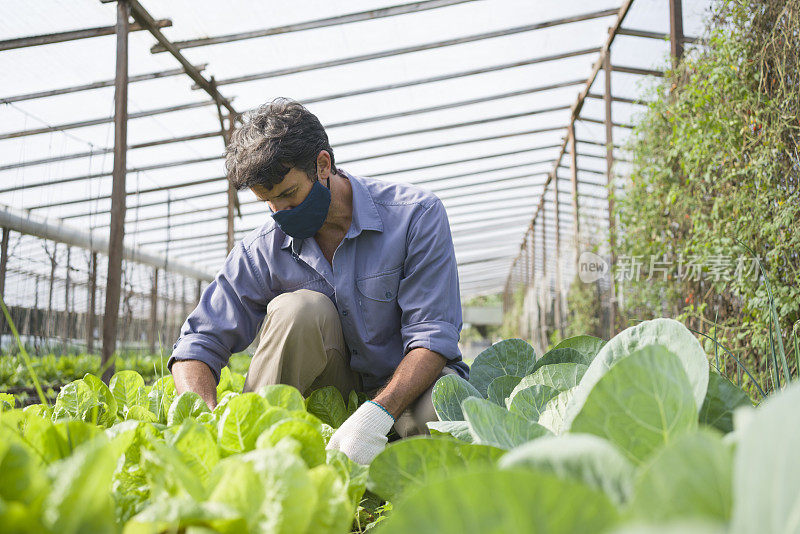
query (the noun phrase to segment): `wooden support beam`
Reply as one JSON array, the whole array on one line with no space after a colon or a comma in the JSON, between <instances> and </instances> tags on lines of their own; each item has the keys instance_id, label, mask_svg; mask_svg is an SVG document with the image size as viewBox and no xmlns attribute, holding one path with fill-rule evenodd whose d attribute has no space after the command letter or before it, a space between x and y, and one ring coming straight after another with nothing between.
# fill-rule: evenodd
<instances>
[{"instance_id":1,"label":"wooden support beam","mask_svg":"<svg viewBox=\"0 0 800 534\"><path fill-rule=\"evenodd\" d=\"M351 126L405 117L473 105L542 92L575 86L586 83L586 79L578 79L541 86L490 95L488 96L459 101L433 106L384 114L372 115L365 117L325 125L326 130L334 128Z\"/></svg>"},{"instance_id":2,"label":"wooden support beam","mask_svg":"<svg viewBox=\"0 0 800 534\"><path fill-rule=\"evenodd\" d=\"M660 40L665 41L670 39L670 34L668 34L643 30L627 28L620 28L616 35L630 36ZM683 43L693 43L701 41L698 37L693 37L683 36Z\"/></svg>"},{"instance_id":3,"label":"wooden support beam","mask_svg":"<svg viewBox=\"0 0 800 534\"><path fill-rule=\"evenodd\" d=\"M113 153L113 147L107 147L94 150L26 161L0 166L0 171L45 164L76 159L88 158L98 155ZM163 139L134 144L127 146L128 151L137 149L209 138L219 135L219 132L215 131ZM0 191L5 192L12 190L23 189L28 189L33 186L17 186L10 188L6 188ZM38 187L52 185L52 182L43 182L32 185Z\"/></svg>"},{"instance_id":4,"label":"wooden support beam","mask_svg":"<svg viewBox=\"0 0 800 534\"><path fill-rule=\"evenodd\" d=\"M216 81L219 86L265 79L362 62L452 46L523 33L568 24L611 16L618 12L615 8L583 14L543 22L520 26L457 38L371 53L279 69L229 78Z\"/></svg>"},{"instance_id":5,"label":"wooden support beam","mask_svg":"<svg viewBox=\"0 0 800 534\"><path fill-rule=\"evenodd\" d=\"M114 86L115 79L101 81L56 89L0 98L0 104L5 104L36 99L44 98ZM176 68L137 75L129 77L129 83L151 80L181 75L185 73L184 69L180 68ZM194 66L200 71L204 70L207 66L207 63Z\"/></svg>"},{"instance_id":6,"label":"wooden support beam","mask_svg":"<svg viewBox=\"0 0 800 534\"><path fill-rule=\"evenodd\" d=\"M577 150L575 136L574 122L570 124L568 131L569 143L571 148L570 153L570 160L571 174L570 178L572 195L571 195L573 215L574 241L574 253L573 262L577 269L581 243L580 232L579 205L578 192L578 177Z\"/></svg>"},{"instance_id":7,"label":"wooden support beam","mask_svg":"<svg viewBox=\"0 0 800 534\"><path fill-rule=\"evenodd\" d=\"M159 269L154 267L151 284L150 299L150 310L148 336L148 344L151 353L155 353L156 349L158 326L158 285Z\"/></svg>"},{"instance_id":8,"label":"wooden support beam","mask_svg":"<svg viewBox=\"0 0 800 534\"><path fill-rule=\"evenodd\" d=\"M337 143L337 148L381 140L391 139L405 136L436 132L452 129L473 126L514 119L549 113L559 111L567 110L571 106L565 105L556 106L518 113L491 117L477 120L455 123L406 131L374 136Z\"/></svg>"},{"instance_id":9,"label":"wooden support beam","mask_svg":"<svg viewBox=\"0 0 800 534\"><path fill-rule=\"evenodd\" d=\"M0 134L0 140L23 137L41 134L93 126L114 122L114 116L62 124ZM128 119L136 119L180 111L195 109L213 105L214 101L201 101L172 106L133 113L129 115Z\"/></svg>"},{"instance_id":10,"label":"wooden support beam","mask_svg":"<svg viewBox=\"0 0 800 534\"><path fill-rule=\"evenodd\" d=\"M175 48L179 50L233 42L250 39L309 30L383 18L440 8L475 0L427 0L352 13L331 17L258 30L173 42ZM155 54L167 51L163 45L158 44L151 47L151 53Z\"/></svg>"},{"instance_id":11,"label":"wooden support beam","mask_svg":"<svg viewBox=\"0 0 800 534\"><path fill-rule=\"evenodd\" d=\"M610 51L604 58L603 66L605 75L604 90L605 127L606 141L606 180L610 192L614 192L614 175L613 171L614 161L613 149L614 149L613 139L612 74ZM609 250L612 273L616 259L616 253L614 207L614 194L608 194L608 202ZM615 282L612 274L610 282L608 316L608 340L616 334L616 301Z\"/></svg>"},{"instance_id":12,"label":"wooden support beam","mask_svg":"<svg viewBox=\"0 0 800 534\"><path fill-rule=\"evenodd\" d=\"M682 0L669 0L670 34L670 50L673 61L673 68L677 67L683 55L683 46L684 40L683 27L682 4Z\"/></svg>"},{"instance_id":13,"label":"wooden support beam","mask_svg":"<svg viewBox=\"0 0 800 534\"><path fill-rule=\"evenodd\" d=\"M67 353L70 336L70 313L69 315L70 305L71 265L71 246L66 246L67 253L66 255L64 297L65 308L62 317L62 326L61 330L62 338L63 353Z\"/></svg>"},{"instance_id":14,"label":"wooden support beam","mask_svg":"<svg viewBox=\"0 0 800 534\"><path fill-rule=\"evenodd\" d=\"M635 67L624 66L614 65L612 67L612 71L616 72L639 75L648 76L664 77L664 72L659 70L639 68Z\"/></svg>"},{"instance_id":15,"label":"wooden support beam","mask_svg":"<svg viewBox=\"0 0 800 534\"><path fill-rule=\"evenodd\" d=\"M195 181L165 186L161 186L125 192L125 196L131 196L157 192L161 192L207 184L225 180L225 177L214 177ZM69 205L80 204L102 200L107 200L113 198L113 193L110 195L102 195L95 197L58 201L26 207L25 209L29 211ZM152 204L140 204L131 208L140 207L146 207L154 205L164 204L175 201L175 199L171 200L164 199ZM186 198L189 199L198 198L197 194ZM134 169L128 169L126 173L133 173ZM74 219L74 215L69 217ZM96 210L93 214L97 214Z\"/></svg>"},{"instance_id":16,"label":"wooden support beam","mask_svg":"<svg viewBox=\"0 0 800 534\"><path fill-rule=\"evenodd\" d=\"M95 337L94 333L96 320L96 304L98 257L98 252L92 251L91 255L88 286L86 325L86 340L87 352L91 354L94 350Z\"/></svg>"},{"instance_id":17,"label":"wooden support beam","mask_svg":"<svg viewBox=\"0 0 800 534\"><path fill-rule=\"evenodd\" d=\"M117 26L105 26L41 35L18 38L8 40L0 41L0 51L52 44L109 35L114 35ZM166 19L153 20L153 22L159 28L170 27L173 21ZM138 24L133 24L129 26L129 32L141 31L145 29Z\"/></svg>"},{"instance_id":18,"label":"wooden support beam","mask_svg":"<svg viewBox=\"0 0 800 534\"><path fill-rule=\"evenodd\" d=\"M116 350L117 328L120 301L125 214L126 210L126 174L128 71L128 34L130 11L129 0L117 0L117 33L115 100L115 142L110 234L109 241L108 267L106 281L106 299L103 326L103 346L101 358L101 367L104 371L102 375L104 382L108 383L115 370L114 355Z\"/></svg>"},{"instance_id":19,"label":"wooden support beam","mask_svg":"<svg viewBox=\"0 0 800 534\"><path fill-rule=\"evenodd\" d=\"M384 153L369 155L346 161L337 164L343 165L347 164L397 155L401 155L416 152L462 145L470 143L476 143L510 138L562 130L564 126L558 126L554 127L549 127L539 128L513 133L473 138L450 142L412 148ZM370 176L375 176L375 173Z\"/></svg>"},{"instance_id":20,"label":"wooden support beam","mask_svg":"<svg viewBox=\"0 0 800 534\"><path fill-rule=\"evenodd\" d=\"M379 85L361 89L330 94L301 100L304 105L308 105L323 102L327 102L340 99L409 87L489 73L515 68L586 55L599 52L601 48L590 48L552 55L539 57L474 69L396 83Z\"/></svg>"},{"instance_id":21,"label":"wooden support beam","mask_svg":"<svg viewBox=\"0 0 800 534\"><path fill-rule=\"evenodd\" d=\"M614 102L645 106L649 106L650 102L637 99L622 97L615 96L610 99ZM590 93L586 96L589 98L603 100L606 98L604 94Z\"/></svg>"},{"instance_id":22,"label":"wooden support beam","mask_svg":"<svg viewBox=\"0 0 800 534\"><path fill-rule=\"evenodd\" d=\"M8 263L8 251L10 236L10 229L5 227L2 230L2 239L0 239L0 298L6 299L5 290L5 286ZM6 323L4 314L0 313L0 337L4 332ZM7 306L10 303L6 303Z\"/></svg>"}]
</instances>

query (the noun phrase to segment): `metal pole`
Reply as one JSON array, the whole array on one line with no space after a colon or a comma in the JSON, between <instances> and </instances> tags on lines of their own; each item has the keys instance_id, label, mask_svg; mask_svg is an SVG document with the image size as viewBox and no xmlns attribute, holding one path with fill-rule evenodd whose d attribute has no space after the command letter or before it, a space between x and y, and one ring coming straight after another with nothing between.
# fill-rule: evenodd
<instances>
[{"instance_id":1,"label":"metal pole","mask_svg":"<svg viewBox=\"0 0 800 534\"><path fill-rule=\"evenodd\" d=\"M97 27L43 35L30 36L7 40L0 41L0 51L52 44L114 34L116 26L109 26L107 27ZM155 22L159 28L170 27L173 23L168 19L160 19ZM129 31L142 31L144 28L137 24L135 24L129 27Z\"/></svg>"},{"instance_id":2,"label":"metal pole","mask_svg":"<svg viewBox=\"0 0 800 534\"><path fill-rule=\"evenodd\" d=\"M609 300L608 307L609 321L608 340L616 334L616 294L614 276L614 268L616 259L615 240L614 195L615 191L613 171L614 159L612 103L611 67L610 48L603 59L603 65L605 77L604 97L606 145L606 175L608 187L609 239L610 275Z\"/></svg>"},{"instance_id":3,"label":"metal pole","mask_svg":"<svg viewBox=\"0 0 800 534\"><path fill-rule=\"evenodd\" d=\"M670 32L670 44L671 54L673 61L673 68L677 67L683 54L683 44L684 40L683 29L682 4L681 0L669 0Z\"/></svg>"},{"instance_id":4,"label":"metal pole","mask_svg":"<svg viewBox=\"0 0 800 534\"><path fill-rule=\"evenodd\" d=\"M555 319L555 326L559 331L563 338L562 279L561 252L561 241L560 236L561 232L560 217L560 208L558 180L552 180L555 194L554 203L555 227L555 261L556 265L555 276L555 307L554 311Z\"/></svg>"},{"instance_id":5,"label":"metal pole","mask_svg":"<svg viewBox=\"0 0 800 534\"><path fill-rule=\"evenodd\" d=\"M128 0L117 0L117 34L115 100L115 113L114 117L115 133L111 217L105 310L103 326L103 346L101 360L104 382L108 383L114 372L113 358L116 347L118 318L122 277L122 265L125 213L126 209L126 167L127 121L128 43L128 34L130 11Z\"/></svg>"},{"instance_id":6,"label":"metal pole","mask_svg":"<svg viewBox=\"0 0 800 534\"><path fill-rule=\"evenodd\" d=\"M580 249L580 222L579 213L578 190L578 181L577 174L578 170L577 159L577 148L575 138L575 132L574 121L572 121L568 130L569 141L571 148L570 163L571 161L571 177L570 177L572 193L573 225L574 247L575 247L574 256L574 262L577 272Z\"/></svg>"},{"instance_id":7,"label":"metal pole","mask_svg":"<svg viewBox=\"0 0 800 534\"><path fill-rule=\"evenodd\" d=\"M5 284L8 260L8 249L10 237L10 229L5 227L2 230L2 239L0 242L0 298L5 299ZM4 314L0 314L0 342L2 339L2 335L5 329L5 319Z\"/></svg>"},{"instance_id":8,"label":"metal pole","mask_svg":"<svg viewBox=\"0 0 800 534\"><path fill-rule=\"evenodd\" d=\"M69 311L70 305L70 285L71 279L70 275L71 261L71 247L67 246L66 266L65 277L65 307L62 322L62 341L64 352L65 354L67 352L70 335L70 315Z\"/></svg>"},{"instance_id":9,"label":"metal pole","mask_svg":"<svg viewBox=\"0 0 800 534\"><path fill-rule=\"evenodd\" d=\"M196 288L196 300L195 298L196 303L199 303L202 295L202 280L198 279L197 281Z\"/></svg>"},{"instance_id":10,"label":"metal pole","mask_svg":"<svg viewBox=\"0 0 800 534\"><path fill-rule=\"evenodd\" d=\"M158 307L158 283L159 269L155 268L153 271L153 277L151 286L150 301L150 321L148 333L148 339L150 351L151 353L155 353L158 324L158 317L157 313Z\"/></svg>"},{"instance_id":11,"label":"metal pole","mask_svg":"<svg viewBox=\"0 0 800 534\"><path fill-rule=\"evenodd\" d=\"M97 252L92 252L91 256L88 291L89 291L88 299L86 333L87 353L94 353L94 344L95 338L94 333L95 325L95 321L97 278Z\"/></svg>"}]
</instances>

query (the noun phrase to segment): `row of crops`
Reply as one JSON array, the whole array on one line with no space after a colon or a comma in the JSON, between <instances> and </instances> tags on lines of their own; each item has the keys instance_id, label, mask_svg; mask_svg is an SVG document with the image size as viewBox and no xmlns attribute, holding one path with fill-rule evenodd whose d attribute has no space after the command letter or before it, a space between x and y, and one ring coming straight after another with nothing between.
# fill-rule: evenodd
<instances>
[{"instance_id":1,"label":"row of crops","mask_svg":"<svg viewBox=\"0 0 800 534\"><path fill-rule=\"evenodd\" d=\"M800 532L800 467L795 450L800 438L800 386L792 385L755 406L744 392L709 367L709 358L691 332L673 319L655 319L627 329L608 342L587 335L567 339L539 358L525 341L514 339L495 344L473 361L469 382L451 374L437 381L432 398L440 420L429 424L433 436L393 441L368 467L355 464L340 452L324 450L329 437L365 398L353 394L346 400L333 388L323 388L304 398L291 386L269 386L256 393L241 393L244 377L225 368L218 390L219 405L211 411L195 393L178 394L169 375L148 386L136 371L120 371L107 385L91 374L63 386L53 406L38 404L19 409L8 394L0 403L0 524L5 532L101 532L344 533L349 531L477 533L492 532L695 532Z\"/></svg>"}]
</instances>

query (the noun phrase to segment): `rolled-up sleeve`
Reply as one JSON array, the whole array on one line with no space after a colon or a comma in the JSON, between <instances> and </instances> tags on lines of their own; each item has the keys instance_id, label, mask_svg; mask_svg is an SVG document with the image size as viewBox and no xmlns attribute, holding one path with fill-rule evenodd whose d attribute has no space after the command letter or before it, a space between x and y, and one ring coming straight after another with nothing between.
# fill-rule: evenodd
<instances>
[{"instance_id":1,"label":"rolled-up sleeve","mask_svg":"<svg viewBox=\"0 0 800 534\"><path fill-rule=\"evenodd\" d=\"M407 253L404 265L404 273L398 292L398 303L402 311L401 331L405 352L421 347L437 352L449 360L461 359L458 343L462 323L457 266L447 215L440 199L435 199L419 216L409 229L407 243Z\"/></svg>"},{"instance_id":2,"label":"rolled-up sleeve","mask_svg":"<svg viewBox=\"0 0 800 534\"><path fill-rule=\"evenodd\" d=\"M264 283L268 274L257 268L246 246L241 241L229 254L222 268L203 293L199 303L182 326L180 337L175 344L168 365L170 369L175 361L188 360L198 360L208 364L218 384L222 368L227 364L232 353L244 350L253 340L266 313L266 306L273 296Z\"/></svg>"}]
</instances>

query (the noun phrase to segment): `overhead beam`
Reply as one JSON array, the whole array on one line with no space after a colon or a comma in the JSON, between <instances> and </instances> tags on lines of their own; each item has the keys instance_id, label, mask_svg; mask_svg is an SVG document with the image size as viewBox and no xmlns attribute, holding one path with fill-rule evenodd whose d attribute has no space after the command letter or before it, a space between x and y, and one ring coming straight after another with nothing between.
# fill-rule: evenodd
<instances>
[{"instance_id":1,"label":"overhead beam","mask_svg":"<svg viewBox=\"0 0 800 534\"><path fill-rule=\"evenodd\" d=\"M189 182L156 187L131 191L127 191L124 195L131 196L156 192L160 192L206 184L221 181L227 179L224 177L214 177L205 179ZM26 207L27 210L33 210L77 204L112 199L112 194L88 198L84 198L65 201L58 201ZM168 202L173 202L176 200L165 200L164 203ZM128 174L133 170L127 170ZM162 204L160 202L153 205Z\"/></svg>"},{"instance_id":2,"label":"overhead beam","mask_svg":"<svg viewBox=\"0 0 800 534\"><path fill-rule=\"evenodd\" d=\"M126 0L130 3L132 15L137 22L147 29L156 39L184 68L188 76L201 88L208 93L211 98L220 105L226 108L233 116L237 116L238 112L234 109L230 101L219 93L215 85L212 85L209 80L205 79L168 39L163 35L155 21L145 8L140 4L138 0ZM105 3L115 0L100 0Z\"/></svg>"},{"instance_id":3,"label":"overhead beam","mask_svg":"<svg viewBox=\"0 0 800 534\"><path fill-rule=\"evenodd\" d=\"M560 145L545 145L507 152L491 154L456 160L451 160L444 162L415 167L401 169L380 173L370 173L369 177L380 177L414 171L477 161L481 161L496 158L558 148ZM79 213L67 215L60 218L64 219L69 219L97 215L96 211ZM166 203L166 199L157 202L132 206L132 209L157 205ZM181 198L172 198L171 202L178 202L195 198L199 198L198 194L191 197ZM226 206L218 206L196 210L190 212L207 211L215 209L221 209ZM422 185L438 180L436 179L411 182L416 185ZM139 219L140 221L167 218L163 215ZM187 212L173 214L173 216L178 216ZM467 176L470 174L462 174L461 176Z\"/></svg>"},{"instance_id":4,"label":"overhead beam","mask_svg":"<svg viewBox=\"0 0 800 534\"><path fill-rule=\"evenodd\" d=\"M105 117L69 123L0 134L0 140L3 140L59 131L63 131L80 128L110 123L114 122L114 116ZM129 114L128 119L135 119L186 110L195 109L215 104L213 101L202 101L138 112Z\"/></svg>"},{"instance_id":5,"label":"overhead beam","mask_svg":"<svg viewBox=\"0 0 800 534\"><path fill-rule=\"evenodd\" d=\"M605 125L606 121L602 119L597 119L584 117L580 117L578 120L581 122L586 122L600 124ZM632 129L636 126L629 124L613 122L611 126L621 128Z\"/></svg>"},{"instance_id":6,"label":"overhead beam","mask_svg":"<svg viewBox=\"0 0 800 534\"><path fill-rule=\"evenodd\" d=\"M114 79L56 89L0 98L0 104L6 104L23 101L45 98L78 92L114 86ZM186 72L183 68L172 69L142 74L129 77L128 83L144 81L182 75ZM207 68L207 64L194 65L199 72Z\"/></svg>"},{"instance_id":7,"label":"overhead beam","mask_svg":"<svg viewBox=\"0 0 800 534\"><path fill-rule=\"evenodd\" d=\"M664 76L664 72L659 70L649 69L634 67L627 66L613 65L611 71L616 72L639 75L662 77Z\"/></svg>"},{"instance_id":8,"label":"overhead beam","mask_svg":"<svg viewBox=\"0 0 800 534\"><path fill-rule=\"evenodd\" d=\"M620 35L661 40L665 41L670 39L670 34L629 28L620 28L617 34ZM682 40L685 43L695 43L700 41L699 37L683 36Z\"/></svg>"},{"instance_id":9,"label":"overhead beam","mask_svg":"<svg viewBox=\"0 0 800 534\"><path fill-rule=\"evenodd\" d=\"M347 146L381 140L391 139L399 137L435 132L465 127L492 123L560 111L569 109L570 105L561 105L524 112L491 117L476 120L425 128L363 138L350 141L341 142L336 144L337 148Z\"/></svg>"},{"instance_id":10,"label":"overhead beam","mask_svg":"<svg viewBox=\"0 0 800 534\"><path fill-rule=\"evenodd\" d=\"M581 56L599 52L600 48L590 48L552 55L539 57L470 70L401 82L376 86L305 99L301 99L302 103L306 105L363 95L444 81L522 67Z\"/></svg>"},{"instance_id":11,"label":"overhead beam","mask_svg":"<svg viewBox=\"0 0 800 534\"><path fill-rule=\"evenodd\" d=\"M578 22L591 20L610 16L615 14L618 10L612 9L605 10L552 20L540 23L526 25L467 36L389 50L314 63L290 67L218 80L217 85L227 85L271 78L367 61L446 47L489 39L513 35Z\"/></svg>"},{"instance_id":12,"label":"overhead beam","mask_svg":"<svg viewBox=\"0 0 800 534\"><path fill-rule=\"evenodd\" d=\"M390 114L373 116L354 120L326 125L326 129L355 125L437 111L459 107L538 92L567 87L584 83L586 79L581 79L522 90L441 105ZM2 166L0 170L6 170L25 166L91 156L97 154L103 154L113 152L110 148L70 155L44 159ZM131 145L129 149L143 148L177 142L213 137L221 133L217 131L169 139L142 143ZM27 189L47 185L51 185L110 175L107 173L66 179L61 181L51 181L34 184L15 186L10 188L0 189L0 193L21 189Z\"/></svg>"},{"instance_id":13,"label":"overhead beam","mask_svg":"<svg viewBox=\"0 0 800 534\"><path fill-rule=\"evenodd\" d=\"M78 40L102 36L114 35L116 31L116 26L103 26L63 32L17 38L8 40L0 41L0 51L10 50ZM153 23L159 28L170 27L173 21L166 19L153 20ZM146 29L138 24L133 24L129 26L129 31L134 32Z\"/></svg>"},{"instance_id":14,"label":"overhead beam","mask_svg":"<svg viewBox=\"0 0 800 534\"><path fill-rule=\"evenodd\" d=\"M468 2L475 0L428 0L347 14L263 29L244 32L227 34L210 37L173 42L174 47L179 50L214 45L270 36L303 31L389 17L435 9ZM158 44L151 47L151 53L155 54L167 51L163 45Z\"/></svg>"},{"instance_id":15,"label":"overhead beam","mask_svg":"<svg viewBox=\"0 0 800 534\"><path fill-rule=\"evenodd\" d=\"M612 102L624 103L628 104L644 106L648 106L651 102L646 101L637 99L622 97L615 96L611 98ZM605 100L606 97L602 94L593 93L589 93L586 97L599 100ZM581 142L580 140L577 142Z\"/></svg>"},{"instance_id":16,"label":"overhead beam","mask_svg":"<svg viewBox=\"0 0 800 534\"><path fill-rule=\"evenodd\" d=\"M33 160L24 161L17 163L0 166L0 171L70 160L85 158L113 153L113 148L100 148L100 149ZM219 135L219 131L214 131L150 141L128 145L128 151L156 146L203 139L215 137ZM21 189L27 189L31 187L30 185L22 185L14 187L1 189L0 193ZM35 186L50 185L47 181Z\"/></svg>"},{"instance_id":17,"label":"overhead beam","mask_svg":"<svg viewBox=\"0 0 800 534\"><path fill-rule=\"evenodd\" d=\"M351 126L410 116L483 103L557 89L561 88L565 88L585 83L586 79L578 79L525 89L502 93L440 105L380 115L372 115L367 117L334 123L325 125L326 130L333 128Z\"/></svg>"},{"instance_id":18,"label":"overhead beam","mask_svg":"<svg viewBox=\"0 0 800 534\"><path fill-rule=\"evenodd\" d=\"M378 154L359 157L354 159L340 162L346 164L359 162L374 159L423 151L462 145L466 144L490 141L549 132L561 130L563 126L550 127L528 130L506 134L467 139L450 142L411 148L407 148L402 150Z\"/></svg>"}]
</instances>

